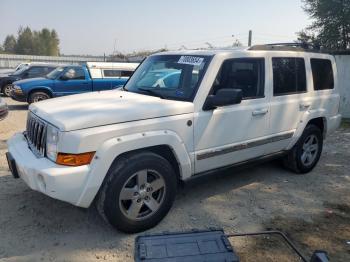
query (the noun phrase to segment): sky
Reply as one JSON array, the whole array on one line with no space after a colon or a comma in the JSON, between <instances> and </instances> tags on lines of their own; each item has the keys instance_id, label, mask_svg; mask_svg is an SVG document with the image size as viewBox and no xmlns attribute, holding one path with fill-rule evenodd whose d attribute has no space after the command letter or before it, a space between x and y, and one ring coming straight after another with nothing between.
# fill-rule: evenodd
<instances>
[{"instance_id":1,"label":"sky","mask_svg":"<svg viewBox=\"0 0 350 262\"><path fill-rule=\"evenodd\" d=\"M149 50L164 48L174 50L183 46L189 49L194 48L208 47L208 43L215 47L230 46L237 38L243 45L247 45L249 29L253 31L253 44L284 42L291 42L296 39L296 33L312 23L302 9L301 0L162 0L101 0L97 1L85 0L62 0L58 1L46 0L0 0L0 42L2 44L7 34L16 34L20 26L28 26L32 29L39 30L45 27L57 30L60 40L60 50L62 54L69 55L75 54L82 55L88 54L97 55L110 54L114 52L130 53L134 51Z\"/></svg>"}]
</instances>

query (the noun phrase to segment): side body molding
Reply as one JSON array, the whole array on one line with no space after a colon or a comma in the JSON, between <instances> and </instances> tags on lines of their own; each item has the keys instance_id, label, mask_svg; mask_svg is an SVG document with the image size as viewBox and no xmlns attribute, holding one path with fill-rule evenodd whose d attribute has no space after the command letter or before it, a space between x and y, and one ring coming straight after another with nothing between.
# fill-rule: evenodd
<instances>
[{"instance_id":1,"label":"side body molding","mask_svg":"<svg viewBox=\"0 0 350 262\"><path fill-rule=\"evenodd\" d=\"M78 201L77 205L84 207L88 207L95 197L109 169L115 158L125 153L139 149L160 145L165 145L171 148L178 162L181 179L188 179L192 174L192 161L184 143L181 139L175 132L167 130L163 130L159 131L153 131L127 135L113 138L106 141L100 146L91 165L89 174L83 190Z\"/></svg>"}]
</instances>

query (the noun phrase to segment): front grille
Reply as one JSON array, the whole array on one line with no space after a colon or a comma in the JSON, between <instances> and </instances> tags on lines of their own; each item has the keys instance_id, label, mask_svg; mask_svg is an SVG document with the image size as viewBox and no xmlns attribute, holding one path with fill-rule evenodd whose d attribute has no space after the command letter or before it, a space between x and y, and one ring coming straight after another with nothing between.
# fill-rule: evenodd
<instances>
[{"instance_id":1,"label":"front grille","mask_svg":"<svg viewBox=\"0 0 350 262\"><path fill-rule=\"evenodd\" d=\"M29 146L34 153L38 156L44 157L46 148L46 140L47 124L32 113L29 113L27 119L26 136Z\"/></svg>"}]
</instances>

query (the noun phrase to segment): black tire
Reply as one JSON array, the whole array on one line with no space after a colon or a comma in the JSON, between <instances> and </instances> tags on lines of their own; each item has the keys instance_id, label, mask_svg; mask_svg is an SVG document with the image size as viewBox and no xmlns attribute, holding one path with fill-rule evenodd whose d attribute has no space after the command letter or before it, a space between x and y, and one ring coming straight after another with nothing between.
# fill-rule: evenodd
<instances>
[{"instance_id":1,"label":"black tire","mask_svg":"<svg viewBox=\"0 0 350 262\"><path fill-rule=\"evenodd\" d=\"M113 163L101 188L97 201L97 208L99 212L112 226L121 231L128 233L134 233L146 230L155 226L164 218L170 209L175 199L177 187L177 177L171 165L167 160L160 156L151 152L142 152L123 156ZM159 175L163 178L164 187L158 191L150 194L162 194L162 201L158 204L158 208L154 211L148 208L149 202L147 205L145 198L141 198L141 191L137 191L139 195L130 200L121 200L124 189L141 190L142 186L139 186L139 173L146 171L146 175L148 185L152 185L152 174L148 172L157 172L157 176ZM142 201L140 209L137 213L139 217L132 219L128 217L133 205L137 205L136 201ZM136 181L136 185L130 184L134 187L128 187L128 183L132 183ZM147 214L147 208L151 213L143 217L141 213ZM128 204L130 210L126 210ZM151 195L152 200L154 200L153 196ZM161 181L156 179L154 181ZM135 192L132 194L135 196Z\"/></svg>"},{"instance_id":2,"label":"black tire","mask_svg":"<svg viewBox=\"0 0 350 262\"><path fill-rule=\"evenodd\" d=\"M10 97L11 93L12 85L10 84L5 84L7 85L3 86L2 90L3 96L8 97Z\"/></svg>"},{"instance_id":3,"label":"black tire","mask_svg":"<svg viewBox=\"0 0 350 262\"><path fill-rule=\"evenodd\" d=\"M323 137L322 132L319 127L309 123L306 127L302 135L298 141L288 154L283 160L284 166L289 169L298 174L304 174L310 172L315 167L319 160L322 152L323 146ZM317 151L314 151L314 155L310 150L310 160L308 164L304 157L303 159L304 153L308 154L307 150L304 150L304 146L311 141L312 138L314 142L313 144L316 149L317 146Z\"/></svg>"},{"instance_id":4,"label":"black tire","mask_svg":"<svg viewBox=\"0 0 350 262\"><path fill-rule=\"evenodd\" d=\"M31 93L29 97L28 102L29 104L45 100L50 99L51 97L47 92L41 91L36 91L32 93Z\"/></svg>"}]
</instances>

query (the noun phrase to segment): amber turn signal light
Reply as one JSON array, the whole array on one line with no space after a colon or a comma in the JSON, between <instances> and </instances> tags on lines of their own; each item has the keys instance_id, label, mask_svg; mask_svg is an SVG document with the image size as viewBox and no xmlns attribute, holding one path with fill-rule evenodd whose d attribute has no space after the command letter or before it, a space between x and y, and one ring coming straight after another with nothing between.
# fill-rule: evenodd
<instances>
[{"instance_id":1,"label":"amber turn signal light","mask_svg":"<svg viewBox=\"0 0 350 262\"><path fill-rule=\"evenodd\" d=\"M94 156L95 152L89 152L85 153L77 154L61 153L58 153L56 163L61 165L72 166L80 166L90 164L91 161Z\"/></svg>"}]
</instances>

